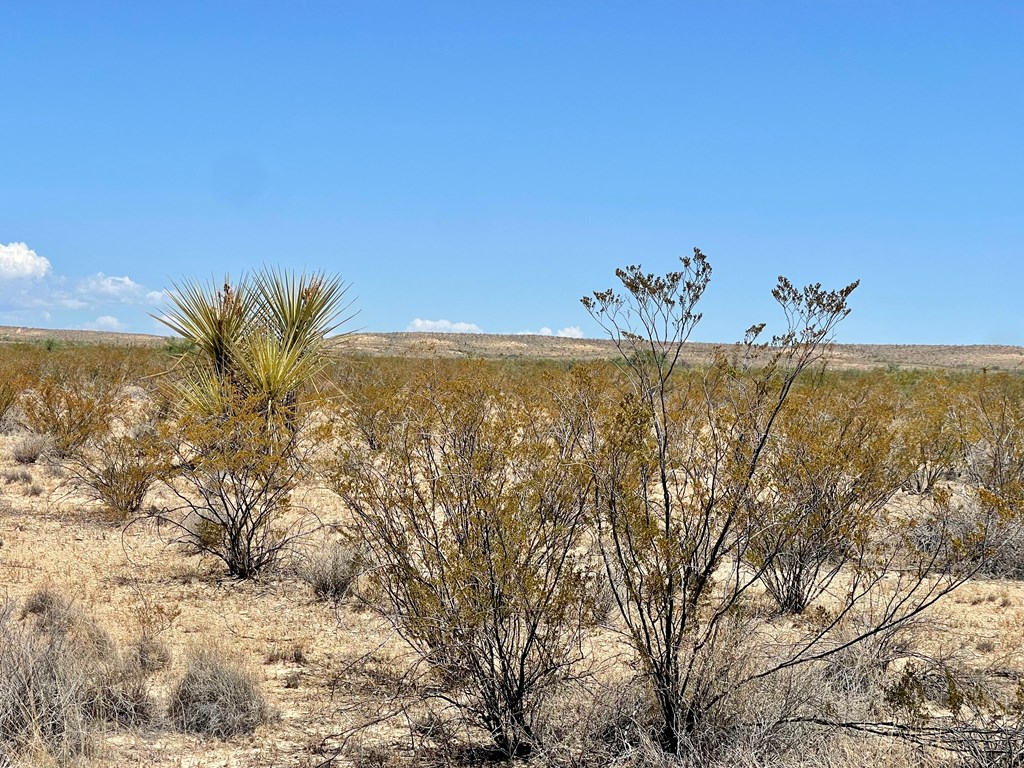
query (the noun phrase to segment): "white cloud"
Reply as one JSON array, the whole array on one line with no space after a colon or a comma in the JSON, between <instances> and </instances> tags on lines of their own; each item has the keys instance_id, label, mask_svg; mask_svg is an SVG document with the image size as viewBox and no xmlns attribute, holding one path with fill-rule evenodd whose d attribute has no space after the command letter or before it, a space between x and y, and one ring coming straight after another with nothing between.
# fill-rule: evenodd
<instances>
[{"instance_id":1,"label":"white cloud","mask_svg":"<svg viewBox=\"0 0 1024 768\"><path fill-rule=\"evenodd\" d=\"M101 315L90 323L86 324L87 327L94 330L120 331L124 329L124 326L118 318L110 315Z\"/></svg>"},{"instance_id":2,"label":"white cloud","mask_svg":"<svg viewBox=\"0 0 1024 768\"><path fill-rule=\"evenodd\" d=\"M80 309L88 307L88 303L69 294L63 291L56 291L48 298L41 298L36 300L36 306L54 306L66 309Z\"/></svg>"},{"instance_id":3,"label":"white cloud","mask_svg":"<svg viewBox=\"0 0 1024 768\"><path fill-rule=\"evenodd\" d=\"M83 279L77 286L77 293L96 303L103 301L113 301L132 304L156 304L163 300L164 294L159 291L150 291L127 276L106 275L102 272L98 272Z\"/></svg>"},{"instance_id":4,"label":"white cloud","mask_svg":"<svg viewBox=\"0 0 1024 768\"><path fill-rule=\"evenodd\" d=\"M451 333L483 333L483 331L477 324L461 322L451 322L447 320L427 320L416 318L406 326L406 332L428 332Z\"/></svg>"},{"instance_id":5,"label":"white cloud","mask_svg":"<svg viewBox=\"0 0 1024 768\"><path fill-rule=\"evenodd\" d=\"M527 330L519 332L517 335L526 335L555 336L565 338L574 338L576 339L583 338L583 332L579 326L570 326L553 331L550 327L540 327L538 331Z\"/></svg>"},{"instance_id":6,"label":"white cloud","mask_svg":"<svg viewBox=\"0 0 1024 768\"><path fill-rule=\"evenodd\" d=\"M23 242L13 242L6 245L0 245L0 279L40 278L48 274L52 268L49 260L38 255Z\"/></svg>"}]
</instances>

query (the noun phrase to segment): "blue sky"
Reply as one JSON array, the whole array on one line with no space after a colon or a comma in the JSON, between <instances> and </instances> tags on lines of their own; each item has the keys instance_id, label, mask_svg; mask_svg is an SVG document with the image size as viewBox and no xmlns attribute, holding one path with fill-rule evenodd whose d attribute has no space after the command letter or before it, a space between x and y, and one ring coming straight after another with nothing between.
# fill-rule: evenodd
<instances>
[{"instance_id":1,"label":"blue sky","mask_svg":"<svg viewBox=\"0 0 1024 768\"><path fill-rule=\"evenodd\" d=\"M697 339L732 342L753 322L778 320L769 294L777 275L835 286L862 279L837 340L871 343L1024 343L1020 300L1024 231L1024 4L1017 2L605 2L55 3L33 0L0 5L0 324L154 331L163 291L175 280L239 274L263 264L338 272L352 284L361 329L389 332L443 321L489 332L540 331L600 334L577 300L586 292L611 286L615 267L635 262L662 272L699 245L715 267Z\"/></svg>"}]
</instances>

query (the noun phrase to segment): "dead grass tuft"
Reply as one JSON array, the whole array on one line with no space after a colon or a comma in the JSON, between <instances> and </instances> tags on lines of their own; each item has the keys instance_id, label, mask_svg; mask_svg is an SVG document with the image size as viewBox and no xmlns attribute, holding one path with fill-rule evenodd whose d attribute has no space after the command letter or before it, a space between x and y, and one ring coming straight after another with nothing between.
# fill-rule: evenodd
<instances>
[{"instance_id":1,"label":"dead grass tuft","mask_svg":"<svg viewBox=\"0 0 1024 768\"><path fill-rule=\"evenodd\" d=\"M184 731L225 738L251 732L271 718L270 708L250 673L227 657L224 652L216 648L196 648L189 653L184 676L171 693L169 710L172 721Z\"/></svg>"}]
</instances>

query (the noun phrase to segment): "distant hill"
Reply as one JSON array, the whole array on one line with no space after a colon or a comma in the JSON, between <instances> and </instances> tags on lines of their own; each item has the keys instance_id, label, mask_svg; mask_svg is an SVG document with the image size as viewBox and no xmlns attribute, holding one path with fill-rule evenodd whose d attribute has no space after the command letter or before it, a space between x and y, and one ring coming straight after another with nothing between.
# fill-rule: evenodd
<instances>
[{"instance_id":1,"label":"distant hill","mask_svg":"<svg viewBox=\"0 0 1024 768\"><path fill-rule=\"evenodd\" d=\"M521 335L426 333L357 333L338 338L335 343L340 352L378 356L515 359L593 360L614 358L618 355L613 344L607 339L574 339L549 336ZM871 369L880 367L919 368L954 370L1024 370L1024 347L992 345L886 345L836 344L828 348L831 367L846 369ZM102 331L41 329L0 326L0 343L32 342L39 343L52 339L62 343L160 347L168 341L165 336ZM693 342L687 344L685 358L690 364L706 361L718 345Z\"/></svg>"}]
</instances>

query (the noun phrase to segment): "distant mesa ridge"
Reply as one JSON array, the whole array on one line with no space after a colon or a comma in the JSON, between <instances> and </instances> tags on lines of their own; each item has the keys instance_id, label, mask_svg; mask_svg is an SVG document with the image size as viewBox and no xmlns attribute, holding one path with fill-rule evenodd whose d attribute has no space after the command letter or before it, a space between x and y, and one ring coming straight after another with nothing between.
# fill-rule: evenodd
<instances>
[{"instance_id":1,"label":"distant mesa ridge","mask_svg":"<svg viewBox=\"0 0 1024 768\"><path fill-rule=\"evenodd\" d=\"M344 336L336 342L339 350L347 353L380 356L514 359L591 360L615 358L618 353L608 339L580 339L538 335L413 332L372 333L362 332ZM863 370L888 367L963 370L983 369L1024 372L1024 347L996 345L906 345L833 344L827 350L829 366L835 369ZM41 342L51 339L62 343L160 347L167 343L167 336L106 331L42 329L0 325L0 343ZM684 356L687 363L698 364L708 360L714 349L731 345L688 342Z\"/></svg>"}]
</instances>

